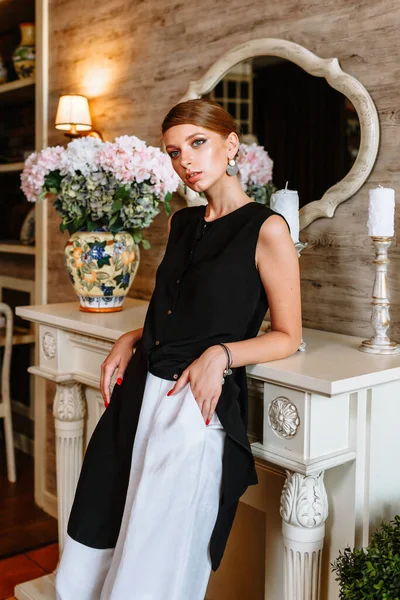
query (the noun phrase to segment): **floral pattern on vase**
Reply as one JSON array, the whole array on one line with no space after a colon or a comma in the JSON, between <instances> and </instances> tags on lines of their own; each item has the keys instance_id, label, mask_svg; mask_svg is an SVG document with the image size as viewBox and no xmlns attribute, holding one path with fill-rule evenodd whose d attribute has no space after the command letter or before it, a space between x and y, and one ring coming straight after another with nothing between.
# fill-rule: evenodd
<instances>
[{"instance_id":1,"label":"floral pattern on vase","mask_svg":"<svg viewBox=\"0 0 400 600\"><path fill-rule=\"evenodd\" d=\"M13 52L12 57L14 67L19 80L34 76L35 72L35 60L36 56L35 47L35 25L32 23L20 23L21 42Z\"/></svg>"},{"instance_id":2,"label":"floral pattern on vase","mask_svg":"<svg viewBox=\"0 0 400 600\"><path fill-rule=\"evenodd\" d=\"M139 265L140 257L139 247L128 232L120 232L113 234L109 232L74 232L66 244L64 254L64 263L80 302L80 310L91 312L112 312L122 310L123 302L134 279Z\"/></svg>"}]
</instances>

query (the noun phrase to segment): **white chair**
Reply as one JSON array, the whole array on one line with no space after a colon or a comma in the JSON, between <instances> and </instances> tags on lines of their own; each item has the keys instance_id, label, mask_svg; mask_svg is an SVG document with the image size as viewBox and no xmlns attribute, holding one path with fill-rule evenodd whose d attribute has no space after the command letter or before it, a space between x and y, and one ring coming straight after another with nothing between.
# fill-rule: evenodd
<instances>
[{"instance_id":1,"label":"white chair","mask_svg":"<svg viewBox=\"0 0 400 600\"><path fill-rule=\"evenodd\" d=\"M13 313L11 307L7 304L0 302L0 315L5 315L5 335L0 333L0 346L4 346L4 355L2 367L0 403L0 418L4 418L5 441L6 445L6 453L8 480L11 482L16 482L16 475L15 458L13 434L11 405L10 394L10 371L13 337Z\"/></svg>"}]
</instances>

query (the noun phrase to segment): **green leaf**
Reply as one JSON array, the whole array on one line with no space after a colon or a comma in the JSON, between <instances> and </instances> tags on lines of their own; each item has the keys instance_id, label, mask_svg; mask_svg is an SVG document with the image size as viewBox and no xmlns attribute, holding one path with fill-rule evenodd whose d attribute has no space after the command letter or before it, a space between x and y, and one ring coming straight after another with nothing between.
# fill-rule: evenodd
<instances>
[{"instance_id":1,"label":"green leaf","mask_svg":"<svg viewBox=\"0 0 400 600\"><path fill-rule=\"evenodd\" d=\"M111 225L110 224L109 228L112 233L116 233L122 230L123 228L123 223L122 219L118 216L117 220Z\"/></svg>"},{"instance_id":2,"label":"green leaf","mask_svg":"<svg viewBox=\"0 0 400 600\"><path fill-rule=\"evenodd\" d=\"M118 212L114 214L112 218L111 218L109 222L109 226L113 225L115 223L119 216L119 213Z\"/></svg>"},{"instance_id":3,"label":"green leaf","mask_svg":"<svg viewBox=\"0 0 400 600\"><path fill-rule=\"evenodd\" d=\"M98 264L98 268L101 268L106 265L109 266L110 264L110 256L104 256L103 258L99 258L97 262Z\"/></svg>"},{"instance_id":4,"label":"green leaf","mask_svg":"<svg viewBox=\"0 0 400 600\"><path fill-rule=\"evenodd\" d=\"M171 214L171 208L169 203L164 202L165 211L168 216Z\"/></svg>"},{"instance_id":5,"label":"green leaf","mask_svg":"<svg viewBox=\"0 0 400 600\"><path fill-rule=\"evenodd\" d=\"M87 229L88 231L92 231L96 230L99 226L99 223L91 220L88 217L86 221Z\"/></svg>"},{"instance_id":6,"label":"green leaf","mask_svg":"<svg viewBox=\"0 0 400 600\"><path fill-rule=\"evenodd\" d=\"M45 177L45 186L47 190L53 192L51 193L56 193L60 190L61 182L63 178L60 173L60 170L53 170L55 171L50 171Z\"/></svg>"},{"instance_id":7,"label":"green leaf","mask_svg":"<svg viewBox=\"0 0 400 600\"><path fill-rule=\"evenodd\" d=\"M142 241L142 245L145 250L146 248L146 250L151 248L151 245L148 240L143 239Z\"/></svg>"}]
</instances>

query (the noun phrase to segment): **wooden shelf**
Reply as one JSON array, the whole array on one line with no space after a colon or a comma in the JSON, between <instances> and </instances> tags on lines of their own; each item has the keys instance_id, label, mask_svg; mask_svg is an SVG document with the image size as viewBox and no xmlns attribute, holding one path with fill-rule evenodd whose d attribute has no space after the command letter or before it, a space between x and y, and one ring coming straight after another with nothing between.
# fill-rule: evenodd
<instances>
[{"instance_id":1,"label":"wooden shelf","mask_svg":"<svg viewBox=\"0 0 400 600\"><path fill-rule=\"evenodd\" d=\"M35 255L35 246L24 245L20 242L16 240L10 241L0 241L0 253L22 254L29 255Z\"/></svg>"},{"instance_id":2,"label":"wooden shelf","mask_svg":"<svg viewBox=\"0 0 400 600\"><path fill-rule=\"evenodd\" d=\"M21 171L23 170L25 162L15 162L17 163L12 163L0 164L0 173L16 172Z\"/></svg>"},{"instance_id":3,"label":"wooden shelf","mask_svg":"<svg viewBox=\"0 0 400 600\"><path fill-rule=\"evenodd\" d=\"M8 105L13 105L24 102L29 101L33 104L35 99L35 76L21 80L17 80L0 84L0 106L4 107Z\"/></svg>"},{"instance_id":4,"label":"wooden shelf","mask_svg":"<svg viewBox=\"0 0 400 600\"><path fill-rule=\"evenodd\" d=\"M0 84L0 93L8 93L24 87L34 85L35 81L35 80L34 76L28 78L20 80L16 80Z\"/></svg>"}]
</instances>

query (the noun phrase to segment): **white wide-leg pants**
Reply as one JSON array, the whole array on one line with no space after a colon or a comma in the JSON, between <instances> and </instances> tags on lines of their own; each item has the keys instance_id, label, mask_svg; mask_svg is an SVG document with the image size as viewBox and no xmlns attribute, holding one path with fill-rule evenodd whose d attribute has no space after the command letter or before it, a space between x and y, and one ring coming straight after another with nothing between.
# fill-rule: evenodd
<instances>
[{"instance_id":1,"label":"white wide-leg pants","mask_svg":"<svg viewBox=\"0 0 400 600\"><path fill-rule=\"evenodd\" d=\"M108 549L95 549L77 542L67 535L63 552L56 574L56 600L203 600L211 571L211 564L208 546L217 515L221 491L222 461L225 433L216 413L207 427L189 384L172 396L166 395L175 382L160 378L148 372L139 420L134 443L129 483L121 527L116 547Z\"/></svg>"}]
</instances>

